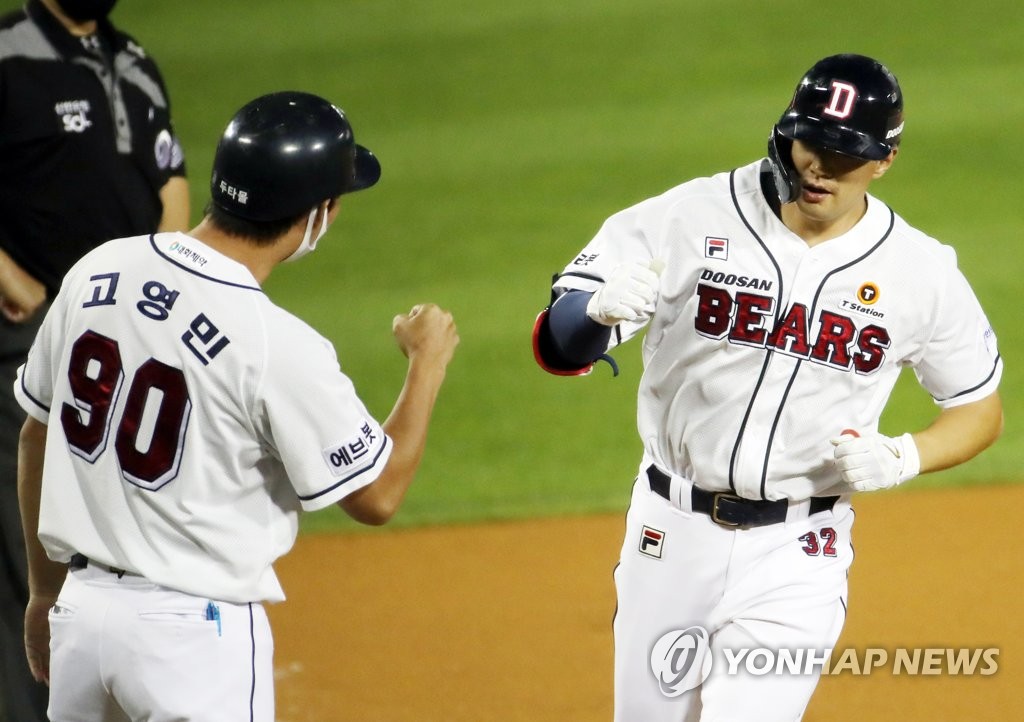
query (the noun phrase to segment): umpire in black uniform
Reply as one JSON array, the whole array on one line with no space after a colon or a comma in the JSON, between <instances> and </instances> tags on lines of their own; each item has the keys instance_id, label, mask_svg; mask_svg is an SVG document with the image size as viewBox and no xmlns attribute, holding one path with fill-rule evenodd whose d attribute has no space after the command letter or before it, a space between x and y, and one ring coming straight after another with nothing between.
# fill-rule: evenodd
<instances>
[{"instance_id":1,"label":"umpire in black uniform","mask_svg":"<svg viewBox=\"0 0 1024 722\"><path fill-rule=\"evenodd\" d=\"M117 0L28 0L23 9L0 18L0 721L33 722L46 720L46 688L32 681L24 655L23 626L27 591L25 551L18 511L16 472L18 436L25 415L14 399L12 387L17 367L24 361L50 297L55 296L64 274L82 255L105 240L163 230L189 229L189 194L182 152L171 122L168 94L155 63L134 39L114 28L106 18Z\"/></svg>"}]
</instances>

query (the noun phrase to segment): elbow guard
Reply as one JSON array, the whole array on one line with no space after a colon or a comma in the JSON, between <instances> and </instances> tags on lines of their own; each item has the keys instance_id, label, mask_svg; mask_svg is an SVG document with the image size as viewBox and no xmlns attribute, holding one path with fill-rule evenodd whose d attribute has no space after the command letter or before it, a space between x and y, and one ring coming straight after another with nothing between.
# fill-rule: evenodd
<instances>
[{"instance_id":1,"label":"elbow guard","mask_svg":"<svg viewBox=\"0 0 1024 722\"><path fill-rule=\"evenodd\" d=\"M618 368L613 359L605 353L610 339L611 329L589 319L586 314L586 306L592 293L569 291L559 296L537 316L533 330L532 342L535 360L541 368L551 374L565 376L576 376L590 374L597 360L605 360L613 367L613 375L618 375Z\"/></svg>"}]
</instances>

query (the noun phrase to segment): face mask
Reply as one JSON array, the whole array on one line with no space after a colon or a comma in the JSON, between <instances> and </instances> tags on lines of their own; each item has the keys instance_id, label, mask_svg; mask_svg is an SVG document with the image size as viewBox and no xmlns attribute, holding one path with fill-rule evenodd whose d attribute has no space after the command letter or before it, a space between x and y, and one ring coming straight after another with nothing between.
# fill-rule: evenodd
<instances>
[{"instance_id":1,"label":"face mask","mask_svg":"<svg viewBox=\"0 0 1024 722\"><path fill-rule=\"evenodd\" d=\"M291 255L285 258L283 262L292 262L310 253L315 249L316 245L326 232L328 227L328 212L327 214L326 204L323 208L323 220L320 228L315 238L312 238L312 227L317 213L321 208L314 208L310 213L307 222L304 235L301 243Z\"/></svg>"},{"instance_id":2,"label":"face mask","mask_svg":"<svg viewBox=\"0 0 1024 722\"><path fill-rule=\"evenodd\" d=\"M78 22L92 21L106 18L118 0L58 0L58 4L65 15Z\"/></svg>"}]
</instances>

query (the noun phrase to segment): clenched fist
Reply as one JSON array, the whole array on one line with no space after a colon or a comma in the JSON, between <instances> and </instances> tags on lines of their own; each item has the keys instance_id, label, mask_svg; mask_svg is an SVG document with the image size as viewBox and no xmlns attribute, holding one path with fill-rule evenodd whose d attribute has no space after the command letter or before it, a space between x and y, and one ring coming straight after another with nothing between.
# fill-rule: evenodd
<instances>
[{"instance_id":1,"label":"clenched fist","mask_svg":"<svg viewBox=\"0 0 1024 722\"><path fill-rule=\"evenodd\" d=\"M415 305L408 314L399 314L393 318L393 333L398 344L404 355L411 360L415 357L444 366L450 361L459 342L459 336L451 313L443 310L435 304L428 303Z\"/></svg>"},{"instance_id":2,"label":"clenched fist","mask_svg":"<svg viewBox=\"0 0 1024 722\"><path fill-rule=\"evenodd\" d=\"M587 316L596 322L606 326L614 326L624 321L633 322L644 322L654 313L660 282L659 273L664 264L657 260L648 265L634 262L620 265L614 269L605 283L591 298L587 307Z\"/></svg>"},{"instance_id":3,"label":"clenched fist","mask_svg":"<svg viewBox=\"0 0 1024 722\"><path fill-rule=\"evenodd\" d=\"M854 432L844 431L839 437L832 440L836 465L844 482L857 491L872 491L893 487L912 478L920 473L920 459L916 445L910 433L895 438L879 435L861 437Z\"/></svg>"}]
</instances>

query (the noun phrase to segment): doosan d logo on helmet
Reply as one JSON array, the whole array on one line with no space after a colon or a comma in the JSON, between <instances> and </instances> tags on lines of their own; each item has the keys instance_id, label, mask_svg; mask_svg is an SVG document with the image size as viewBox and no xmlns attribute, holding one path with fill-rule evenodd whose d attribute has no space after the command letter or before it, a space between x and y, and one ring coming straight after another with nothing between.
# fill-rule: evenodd
<instances>
[{"instance_id":1,"label":"doosan d logo on helmet","mask_svg":"<svg viewBox=\"0 0 1024 722\"><path fill-rule=\"evenodd\" d=\"M855 102L858 94L856 87L851 84L837 80L833 80L831 84L831 94L829 103L823 110L824 114L841 119L848 118L852 113Z\"/></svg>"}]
</instances>

